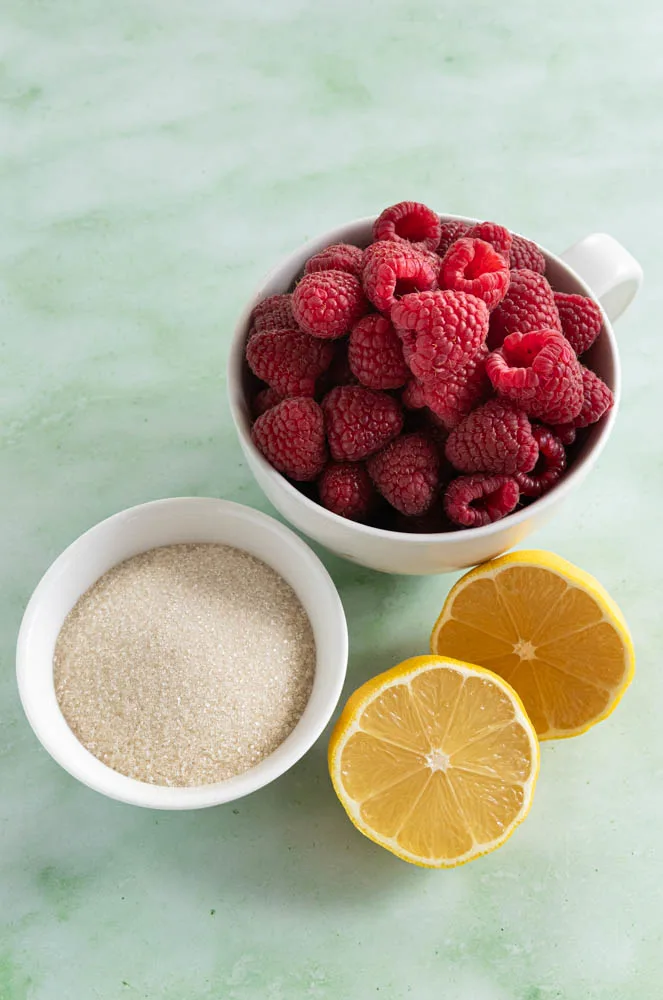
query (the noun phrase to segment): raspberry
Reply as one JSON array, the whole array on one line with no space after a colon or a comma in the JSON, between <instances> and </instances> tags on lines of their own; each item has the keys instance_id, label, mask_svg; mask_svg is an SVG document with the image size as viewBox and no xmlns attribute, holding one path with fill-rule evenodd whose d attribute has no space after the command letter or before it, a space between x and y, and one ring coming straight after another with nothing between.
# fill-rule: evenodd
<instances>
[{"instance_id":1,"label":"raspberry","mask_svg":"<svg viewBox=\"0 0 663 1000\"><path fill-rule=\"evenodd\" d=\"M439 459L434 445L424 434L412 433L398 437L366 462L368 471L378 490L392 506L403 514L410 516L422 515L429 509L434 500L439 480Z\"/></svg>"},{"instance_id":2,"label":"raspberry","mask_svg":"<svg viewBox=\"0 0 663 1000\"><path fill-rule=\"evenodd\" d=\"M318 482L320 502L326 508L339 516L354 520L361 520L368 514L375 500L375 489L363 463L330 463L323 472Z\"/></svg>"},{"instance_id":3,"label":"raspberry","mask_svg":"<svg viewBox=\"0 0 663 1000\"><path fill-rule=\"evenodd\" d=\"M614 406L614 395L610 389L599 376L589 369L581 365L583 400L580 412L572 421L553 427L555 432L567 445L574 442L576 429L588 426L596 422Z\"/></svg>"},{"instance_id":4,"label":"raspberry","mask_svg":"<svg viewBox=\"0 0 663 1000\"><path fill-rule=\"evenodd\" d=\"M445 450L446 457L457 470L468 473L485 472L513 475L517 471L530 472L535 465L538 457L538 447L527 415L515 405L501 400L491 400L473 411L450 433Z\"/></svg>"},{"instance_id":5,"label":"raspberry","mask_svg":"<svg viewBox=\"0 0 663 1000\"><path fill-rule=\"evenodd\" d=\"M514 333L507 336L501 348L491 353L486 362L486 372L499 395L516 403L529 415L551 424L560 424L573 421L578 415L582 406L583 386L581 367L571 346L561 333L548 329L527 333Z\"/></svg>"},{"instance_id":6,"label":"raspberry","mask_svg":"<svg viewBox=\"0 0 663 1000\"><path fill-rule=\"evenodd\" d=\"M268 410L282 401L283 396L272 387L267 387L256 394L253 400L252 409L254 419L256 419Z\"/></svg>"},{"instance_id":7,"label":"raspberry","mask_svg":"<svg viewBox=\"0 0 663 1000\"><path fill-rule=\"evenodd\" d=\"M510 279L509 267L502 256L488 243L482 240L463 237L452 244L442 260L439 276L442 287L472 294L483 300L489 309L494 309L506 294Z\"/></svg>"},{"instance_id":8,"label":"raspberry","mask_svg":"<svg viewBox=\"0 0 663 1000\"><path fill-rule=\"evenodd\" d=\"M309 481L317 478L326 463L327 451L325 442L323 414L320 406L312 399L305 397L296 397L285 400L266 412L256 420L251 433L254 443L271 465L280 472L297 481Z\"/></svg>"},{"instance_id":9,"label":"raspberry","mask_svg":"<svg viewBox=\"0 0 663 1000\"><path fill-rule=\"evenodd\" d=\"M363 272L362 282L366 296L381 312L388 313L397 300L409 293L429 290L437 287L437 275L438 265L434 266L431 260L406 243L398 244L386 241L373 243L364 253Z\"/></svg>"},{"instance_id":10,"label":"raspberry","mask_svg":"<svg viewBox=\"0 0 663 1000\"><path fill-rule=\"evenodd\" d=\"M504 227L495 223L489 222L483 222L475 225L470 228L465 235L467 238L478 239L490 244L508 265L510 257L510 249L512 242L512 234Z\"/></svg>"},{"instance_id":11,"label":"raspberry","mask_svg":"<svg viewBox=\"0 0 663 1000\"><path fill-rule=\"evenodd\" d=\"M361 278L363 253L359 247L349 244L340 243L331 245L314 255L306 262L304 270L306 274L327 270L337 270L346 272Z\"/></svg>"},{"instance_id":12,"label":"raspberry","mask_svg":"<svg viewBox=\"0 0 663 1000\"><path fill-rule=\"evenodd\" d=\"M466 222L457 221L442 222L441 229L441 234L437 249L437 254L443 257L451 245L458 239L462 237L467 233L469 226Z\"/></svg>"},{"instance_id":13,"label":"raspberry","mask_svg":"<svg viewBox=\"0 0 663 1000\"><path fill-rule=\"evenodd\" d=\"M560 478L566 467L566 455L564 447L561 441L553 432L542 426L536 426L532 428L532 433L539 447L539 458L534 468L529 474L517 471L514 475L522 495L532 497L539 497L550 490Z\"/></svg>"},{"instance_id":14,"label":"raspberry","mask_svg":"<svg viewBox=\"0 0 663 1000\"><path fill-rule=\"evenodd\" d=\"M404 360L402 344L390 320L378 314L374 314L365 317L354 326L350 336L348 348L348 360L351 371L363 385L374 389L383 390L401 387L408 379L410 372Z\"/></svg>"},{"instance_id":15,"label":"raspberry","mask_svg":"<svg viewBox=\"0 0 663 1000\"><path fill-rule=\"evenodd\" d=\"M554 299L559 315L563 334L569 342L577 355L581 355L592 346L602 330L602 316L600 308L594 300L588 297L580 295L554 292Z\"/></svg>"},{"instance_id":16,"label":"raspberry","mask_svg":"<svg viewBox=\"0 0 663 1000\"><path fill-rule=\"evenodd\" d=\"M399 402L384 393L357 386L341 386L331 390L324 399L322 403L326 431L332 457L336 461L358 461L376 452L400 433L403 422L403 414Z\"/></svg>"},{"instance_id":17,"label":"raspberry","mask_svg":"<svg viewBox=\"0 0 663 1000\"><path fill-rule=\"evenodd\" d=\"M304 275L293 292L292 307L295 319L301 328L311 335L324 339L335 339L347 333L355 322L367 311L368 305L363 294L360 282L355 276L339 270L326 270Z\"/></svg>"},{"instance_id":18,"label":"raspberry","mask_svg":"<svg viewBox=\"0 0 663 1000\"><path fill-rule=\"evenodd\" d=\"M417 379L413 377L408 382L402 392L401 399L404 406L408 409L421 409L427 405L424 398L423 389L424 384Z\"/></svg>"},{"instance_id":19,"label":"raspberry","mask_svg":"<svg viewBox=\"0 0 663 1000\"><path fill-rule=\"evenodd\" d=\"M484 526L500 519L513 511L519 502L519 487L515 479L509 476L477 474L477 475L457 477L448 485L444 498L444 510L451 521L468 528Z\"/></svg>"},{"instance_id":20,"label":"raspberry","mask_svg":"<svg viewBox=\"0 0 663 1000\"><path fill-rule=\"evenodd\" d=\"M575 428L572 424L565 424L552 427L553 431L565 447L570 447L575 441L577 436L577 432Z\"/></svg>"},{"instance_id":21,"label":"raspberry","mask_svg":"<svg viewBox=\"0 0 663 1000\"><path fill-rule=\"evenodd\" d=\"M511 282L507 295L491 315L488 345L492 350L500 346L508 334L516 332L523 333L544 329L553 329L561 332L562 328L552 290L545 277L531 270L522 269L511 272Z\"/></svg>"},{"instance_id":22,"label":"raspberry","mask_svg":"<svg viewBox=\"0 0 663 1000\"><path fill-rule=\"evenodd\" d=\"M546 265L545 257L537 245L533 242L523 237L516 234L512 234L512 241L509 254L509 260L511 269L526 269L543 274L545 273Z\"/></svg>"},{"instance_id":23,"label":"raspberry","mask_svg":"<svg viewBox=\"0 0 663 1000\"><path fill-rule=\"evenodd\" d=\"M373 237L375 241L388 241L407 242L423 249L436 250L440 239L441 222L437 213L421 203L405 201L386 208L380 215L373 226Z\"/></svg>"},{"instance_id":24,"label":"raspberry","mask_svg":"<svg viewBox=\"0 0 663 1000\"><path fill-rule=\"evenodd\" d=\"M407 295L393 307L391 318L403 342L405 359L413 374L422 381L439 378L440 373L449 372L462 366L478 353L486 338L489 320L488 310L484 302L471 295L456 291L431 291Z\"/></svg>"},{"instance_id":25,"label":"raspberry","mask_svg":"<svg viewBox=\"0 0 663 1000\"><path fill-rule=\"evenodd\" d=\"M253 327L256 333L271 331L278 329L291 329L296 326L292 310L292 294L278 294L270 296L254 307L251 318Z\"/></svg>"},{"instance_id":26,"label":"raspberry","mask_svg":"<svg viewBox=\"0 0 663 1000\"><path fill-rule=\"evenodd\" d=\"M482 347L476 356L461 368L425 383L420 383L423 402L438 418L445 429L451 430L474 408L486 399L491 389L490 382L485 372L485 363L488 353L486 348ZM417 399L416 390L411 391Z\"/></svg>"},{"instance_id":27,"label":"raspberry","mask_svg":"<svg viewBox=\"0 0 663 1000\"><path fill-rule=\"evenodd\" d=\"M316 379L329 367L333 357L333 348L330 343L314 338L298 330L256 333L247 344L246 353L247 362L254 373L283 396L314 396Z\"/></svg>"}]
</instances>

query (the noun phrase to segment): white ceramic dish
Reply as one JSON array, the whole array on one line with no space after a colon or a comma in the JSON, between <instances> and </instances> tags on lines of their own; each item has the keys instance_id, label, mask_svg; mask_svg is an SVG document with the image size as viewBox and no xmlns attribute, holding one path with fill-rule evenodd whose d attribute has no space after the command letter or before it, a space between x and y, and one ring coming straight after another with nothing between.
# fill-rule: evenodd
<instances>
[{"instance_id":1,"label":"white ceramic dish","mask_svg":"<svg viewBox=\"0 0 663 1000\"><path fill-rule=\"evenodd\" d=\"M236 327L229 356L227 377L230 408L243 452L254 477L275 508L296 527L332 551L356 563L388 573L425 574L448 572L481 563L511 548L549 520L591 469L606 444L616 418L620 395L620 363L612 323L630 303L643 280L640 265L616 240L605 234L592 234L578 243L560 257L543 250L547 260L547 275L557 290L595 296L604 310L604 330L591 351L590 364L615 392L615 408L593 427L572 467L555 488L535 503L504 519L484 527L442 534L410 534L380 529L343 519L306 497L269 465L253 444L250 435L251 422L245 393L246 379L244 349L253 307L266 296L290 290L309 256L332 243L346 242L365 247L370 241L373 217L344 224L315 238L286 258L267 275L246 307ZM464 217L445 215L443 219L476 222Z\"/></svg>"},{"instance_id":2,"label":"white ceramic dish","mask_svg":"<svg viewBox=\"0 0 663 1000\"><path fill-rule=\"evenodd\" d=\"M314 744L327 724L340 696L347 667L348 639L344 611L334 583L316 555L291 530L270 517L241 505L212 498L176 498L151 502L122 511L100 523L81 536L57 558L38 585L26 609L19 634L17 650L17 675L20 697L29 722L44 747L63 768L86 785L114 799L141 806L162 809L194 809L232 801L253 792L283 774ZM99 761L77 740L59 709L53 683L53 652L62 623L80 596L111 567L134 555L158 546L191 542L224 543L244 549L270 565L293 587L310 618L317 647L316 673L310 701L293 732L276 751L248 772L218 783L194 787L171 787L151 785L120 774Z\"/></svg>"}]
</instances>

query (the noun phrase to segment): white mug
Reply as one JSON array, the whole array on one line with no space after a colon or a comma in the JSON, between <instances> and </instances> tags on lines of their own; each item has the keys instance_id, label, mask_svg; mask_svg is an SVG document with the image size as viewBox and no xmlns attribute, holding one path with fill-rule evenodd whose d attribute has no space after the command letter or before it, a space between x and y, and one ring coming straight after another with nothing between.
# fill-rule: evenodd
<instances>
[{"instance_id":1,"label":"white mug","mask_svg":"<svg viewBox=\"0 0 663 1000\"><path fill-rule=\"evenodd\" d=\"M514 546L551 518L569 494L579 485L601 454L614 425L619 404L621 383L619 355L612 325L633 299L642 281L642 268L629 252L607 234L594 234L583 239L559 257L542 248L547 264L546 274L556 291L594 296L602 306L604 323L601 335L589 352L588 363L614 391L615 405L590 431L570 469L550 492L527 507L485 527L443 533L421 534L389 531L341 518L305 496L263 458L250 437L251 420L245 388L247 379L244 353L253 307L265 297L290 290L309 256L333 243L343 242L364 246L370 242L373 218L365 218L337 227L306 243L271 270L246 306L235 329L228 362L227 379L230 408L242 449L255 479L276 509L295 527L340 556L364 566L389 573L406 574L430 574L454 571L489 560ZM477 220L448 215L443 220L459 220L472 224Z\"/></svg>"}]
</instances>

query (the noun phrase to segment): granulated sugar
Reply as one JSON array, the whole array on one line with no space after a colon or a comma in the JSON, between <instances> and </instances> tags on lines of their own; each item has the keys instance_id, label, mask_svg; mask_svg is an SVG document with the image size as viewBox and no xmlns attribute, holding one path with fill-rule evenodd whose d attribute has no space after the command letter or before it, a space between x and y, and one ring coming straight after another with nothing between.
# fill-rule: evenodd
<instances>
[{"instance_id":1,"label":"granulated sugar","mask_svg":"<svg viewBox=\"0 0 663 1000\"><path fill-rule=\"evenodd\" d=\"M211 544L183 544L154 549L126 561L109 571L81 598L64 621L54 653L55 690L62 712L75 735L96 757L120 773L154 784L185 786L207 784L236 775L252 767L278 747L293 729L309 700L315 668L315 644L310 622L294 591L275 571L253 556L230 546Z\"/></svg>"}]
</instances>

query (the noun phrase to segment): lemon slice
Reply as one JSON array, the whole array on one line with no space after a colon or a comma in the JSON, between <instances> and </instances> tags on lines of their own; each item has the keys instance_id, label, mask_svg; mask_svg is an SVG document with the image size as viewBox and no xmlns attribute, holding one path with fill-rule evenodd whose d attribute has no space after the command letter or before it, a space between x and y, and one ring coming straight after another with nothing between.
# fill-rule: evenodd
<instances>
[{"instance_id":1,"label":"lemon slice","mask_svg":"<svg viewBox=\"0 0 663 1000\"><path fill-rule=\"evenodd\" d=\"M329 768L335 791L353 823L364 835L408 862L432 868L454 867L493 850L503 844L530 809L538 772L539 752L537 737L517 695L503 680L486 670L445 657L427 655L410 659L364 684L349 698L329 743Z\"/></svg>"},{"instance_id":2,"label":"lemon slice","mask_svg":"<svg viewBox=\"0 0 663 1000\"><path fill-rule=\"evenodd\" d=\"M431 650L437 654L458 657L491 669L516 689L541 740L574 736L582 733L611 714L634 675L634 653L628 628L619 609L599 583L588 574L548 551L525 551L513 553L484 564L466 574L450 591L431 636Z\"/></svg>"}]
</instances>

